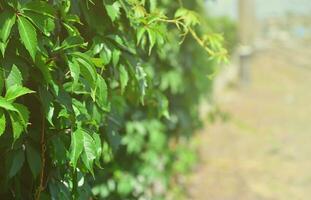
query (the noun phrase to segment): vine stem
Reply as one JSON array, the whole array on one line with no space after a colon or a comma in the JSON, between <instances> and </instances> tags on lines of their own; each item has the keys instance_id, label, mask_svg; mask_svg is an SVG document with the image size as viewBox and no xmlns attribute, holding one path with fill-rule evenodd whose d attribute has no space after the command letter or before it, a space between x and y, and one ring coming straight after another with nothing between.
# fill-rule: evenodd
<instances>
[{"instance_id":1,"label":"vine stem","mask_svg":"<svg viewBox=\"0 0 311 200\"><path fill-rule=\"evenodd\" d=\"M44 182L45 159L45 153L46 149L45 140L45 117L46 116L42 115L42 122L41 139L41 143L40 141L41 147L41 160L42 166L40 174L40 183L39 185L35 196L35 200L40 200L41 193L44 188L43 186Z\"/></svg>"}]
</instances>

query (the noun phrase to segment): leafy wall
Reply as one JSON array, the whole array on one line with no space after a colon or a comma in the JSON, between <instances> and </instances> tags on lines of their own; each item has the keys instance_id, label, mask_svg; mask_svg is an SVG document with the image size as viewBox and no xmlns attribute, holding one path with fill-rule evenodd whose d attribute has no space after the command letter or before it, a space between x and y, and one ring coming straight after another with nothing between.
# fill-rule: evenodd
<instances>
[{"instance_id":1,"label":"leafy wall","mask_svg":"<svg viewBox=\"0 0 311 200\"><path fill-rule=\"evenodd\" d=\"M209 94L213 82L207 76L213 74L216 68L215 62L226 60L226 52L222 46L222 36L211 32L203 14L203 1L149 0L9 0L0 2L0 157L0 199L162 199L170 187L172 178L176 173L183 172L188 162L186 140L200 124L198 116L198 104L202 96Z\"/></svg>"}]
</instances>

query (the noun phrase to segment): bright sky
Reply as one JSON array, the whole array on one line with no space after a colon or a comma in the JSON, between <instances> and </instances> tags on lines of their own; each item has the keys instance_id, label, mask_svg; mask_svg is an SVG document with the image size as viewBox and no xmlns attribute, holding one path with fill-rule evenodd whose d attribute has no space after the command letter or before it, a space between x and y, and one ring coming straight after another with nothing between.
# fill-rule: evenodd
<instances>
[{"instance_id":1,"label":"bright sky","mask_svg":"<svg viewBox=\"0 0 311 200\"><path fill-rule=\"evenodd\" d=\"M263 19L270 16L276 16L284 14L289 11L291 12L305 14L311 14L311 0L255 0L256 2L256 10L257 16L259 19ZM237 4L238 0L206 0L207 2L208 12L209 12L214 15L228 15L234 18L238 17L237 16Z\"/></svg>"}]
</instances>

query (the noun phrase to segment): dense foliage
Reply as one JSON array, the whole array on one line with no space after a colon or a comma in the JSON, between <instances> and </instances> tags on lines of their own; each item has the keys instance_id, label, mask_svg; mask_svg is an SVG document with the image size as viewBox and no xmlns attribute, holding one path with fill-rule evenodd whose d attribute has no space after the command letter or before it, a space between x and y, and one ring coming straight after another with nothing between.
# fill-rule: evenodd
<instances>
[{"instance_id":1,"label":"dense foliage","mask_svg":"<svg viewBox=\"0 0 311 200\"><path fill-rule=\"evenodd\" d=\"M183 172L189 161L188 150L184 141L199 126L198 105L201 96L209 93L212 82L207 75L213 75L216 68L214 62L226 59L226 52L222 47L222 36L210 32L210 27L206 26L202 15L203 1L149 0L9 0L0 2L0 133L0 199L143 199L162 199L170 186L174 173Z\"/></svg>"}]
</instances>

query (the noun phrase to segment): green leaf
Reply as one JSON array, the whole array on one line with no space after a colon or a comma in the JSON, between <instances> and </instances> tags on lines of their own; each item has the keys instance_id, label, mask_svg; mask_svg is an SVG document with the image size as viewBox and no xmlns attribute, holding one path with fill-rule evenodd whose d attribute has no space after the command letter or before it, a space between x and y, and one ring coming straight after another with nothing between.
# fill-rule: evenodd
<instances>
[{"instance_id":1,"label":"green leaf","mask_svg":"<svg viewBox=\"0 0 311 200\"><path fill-rule=\"evenodd\" d=\"M14 107L12 103L6 100L5 98L1 97L0 98L0 107L6 109L4 110L18 112L18 110Z\"/></svg>"},{"instance_id":2,"label":"green leaf","mask_svg":"<svg viewBox=\"0 0 311 200\"><path fill-rule=\"evenodd\" d=\"M11 87L15 85L22 85L22 82L23 80L21 72L16 65L13 65L10 72L5 80L6 84L6 88L7 90Z\"/></svg>"},{"instance_id":3,"label":"green leaf","mask_svg":"<svg viewBox=\"0 0 311 200\"><path fill-rule=\"evenodd\" d=\"M4 133L6 126L6 120L5 115L2 109L0 111L0 136Z\"/></svg>"},{"instance_id":4,"label":"green leaf","mask_svg":"<svg viewBox=\"0 0 311 200\"><path fill-rule=\"evenodd\" d=\"M40 14L48 16L52 18L54 18L55 12L54 8L52 6L45 2L41 1L31 1L23 5L22 10L25 11L31 11Z\"/></svg>"},{"instance_id":5,"label":"green leaf","mask_svg":"<svg viewBox=\"0 0 311 200\"><path fill-rule=\"evenodd\" d=\"M48 36L50 36L50 33L54 30L55 26L54 20L51 18L37 13L28 11L24 11L23 16L25 16L43 33Z\"/></svg>"},{"instance_id":6,"label":"green leaf","mask_svg":"<svg viewBox=\"0 0 311 200\"><path fill-rule=\"evenodd\" d=\"M99 135L99 134L94 133L93 136L95 146L94 144L94 146L96 150L96 157L95 161L97 166L100 167L101 167L100 163L100 159L102 154L102 144L101 139Z\"/></svg>"},{"instance_id":7,"label":"green leaf","mask_svg":"<svg viewBox=\"0 0 311 200\"><path fill-rule=\"evenodd\" d=\"M108 96L108 94L107 89L108 91L107 85L104 79L99 74L98 76L96 86L96 100L97 104L102 108L100 109L107 109L108 102L107 98Z\"/></svg>"},{"instance_id":8,"label":"green leaf","mask_svg":"<svg viewBox=\"0 0 311 200\"><path fill-rule=\"evenodd\" d=\"M120 80L121 90L121 94L123 94L126 86L127 86L129 79L128 73L124 66L125 65L120 65Z\"/></svg>"},{"instance_id":9,"label":"green leaf","mask_svg":"<svg viewBox=\"0 0 311 200\"><path fill-rule=\"evenodd\" d=\"M21 16L19 16L18 19L18 28L21 39L23 43L31 56L34 61L37 50L37 44L38 46L37 40L37 36L36 31L34 27L25 17Z\"/></svg>"},{"instance_id":10,"label":"green leaf","mask_svg":"<svg viewBox=\"0 0 311 200\"><path fill-rule=\"evenodd\" d=\"M113 22L120 17L120 8L121 6L119 2L115 2L111 5L107 5L105 6L107 13L111 20Z\"/></svg>"},{"instance_id":11,"label":"green leaf","mask_svg":"<svg viewBox=\"0 0 311 200\"><path fill-rule=\"evenodd\" d=\"M84 150L86 154L88 160L91 161L95 159L97 154L95 146L96 146L96 145L93 139L90 134L85 131L83 131L84 135L83 146L84 146Z\"/></svg>"},{"instance_id":12,"label":"green leaf","mask_svg":"<svg viewBox=\"0 0 311 200\"><path fill-rule=\"evenodd\" d=\"M91 60L90 57L85 54L78 52L72 53L73 56L75 56L75 60L80 64L80 71L81 75L85 78L92 88L95 88L97 75L96 69Z\"/></svg>"},{"instance_id":13,"label":"green leaf","mask_svg":"<svg viewBox=\"0 0 311 200\"><path fill-rule=\"evenodd\" d=\"M146 31L146 29L142 27L140 27L139 29L138 27L136 38L137 36L137 46L139 44L143 36Z\"/></svg>"},{"instance_id":14,"label":"green leaf","mask_svg":"<svg viewBox=\"0 0 311 200\"><path fill-rule=\"evenodd\" d=\"M97 153L96 148L96 144L92 137L86 132L84 132L84 152L82 156L82 160L85 165L89 171L90 172L91 172L94 177L93 167L94 159L95 161Z\"/></svg>"},{"instance_id":15,"label":"green leaf","mask_svg":"<svg viewBox=\"0 0 311 200\"><path fill-rule=\"evenodd\" d=\"M19 111L17 112L19 116L21 124L22 124L25 130L25 132L28 125L29 119L29 117L30 113L27 107L21 104L17 103L13 103L14 107Z\"/></svg>"},{"instance_id":16,"label":"green leaf","mask_svg":"<svg viewBox=\"0 0 311 200\"><path fill-rule=\"evenodd\" d=\"M84 43L83 37L75 35L77 36L71 36L66 38L62 43L62 45L54 49L54 51L64 50L73 48L78 47L84 47L88 44L86 43Z\"/></svg>"},{"instance_id":17,"label":"green leaf","mask_svg":"<svg viewBox=\"0 0 311 200\"><path fill-rule=\"evenodd\" d=\"M26 147L26 156L28 164L34 178L36 178L40 172L41 168L41 159L39 151L38 151L29 144L27 144Z\"/></svg>"},{"instance_id":18,"label":"green leaf","mask_svg":"<svg viewBox=\"0 0 311 200\"><path fill-rule=\"evenodd\" d=\"M85 151L84 151L81 156L82 161L84 164L86 168L92 175L94 177L93 162L95 160L89 160L87 156Z\"/></svg>"},{"instance_id":19,"label":"green leaf","mask_svg":"<svg viewBox=\"0 0 311 200\"><path fill-rule=\"evenodd\" d=\"M151 53L151 51L156 42L157 36L156 32L155 31L151 29L147 29L149 40L149 44L150 42L149 47L149 56Z\"/></svg>"},{"instance_id":20,"label":"green leaf","mask_svg":"<svg viewBox=\"0 0 311 200\"><path fill-rule=\"evenodd\" d=\"M75 59L73 59L71 63L70 60L68 65L70 70L71 76L73 79L73 86L72 84L73 88L78 84L78 83L80 75L80 69L79 65Z\"/></svg>"},{"instance_id":21,"label":"green leaf","mask_svg":"<svg viewBox=\"0 0 311 200\"><path fill-rule=\"evenodd\" d=\"M5 69L2 67L0 67L0 94L4 93L3 92L3 91L5 84L5 80L3 70Z\"/></svg>"},{"instance_id":22,"label":"green leaf","mask_svg":"<svg viewBox=\"0 0 311 200\"><path fill-rule=\"evenodd\" d=\"M16 100L17 98L26 94L34 93L35 92L27 88L20 85L15 85L11 87L7 90L5 97L8 100L6 101L12 102Z\"/></svg>"},{"instance_id":23,"label":"green leaf","mask_svg":"<svg viewBox=\"0 0 311 200\"><path fill-rule=\"evenodd\" d=\"M9 11L10 10L3 10L5 11L1 13L0 18L0 39L2 43L6 45L8 39L12 28L15 23L16 17L14 13ZM1 50L4 51L1 53L5 54L4 53L5 48Z\"/></svg>"},{"instance_id":24,"label":"green leaf","mask_svg":"<svg viewBox=\"0 0 311 200\"><path fill-rule=\"evenodd\" d=\"M0 40L0 50L2 54L3 58L5 54L6 45L7 47L7 42L1 42Z\"/></svg>"},{"instance_id":25,"label":"green leaf","mask_svg":"<svg viewBox=\"0 0 311 200\"><path fill-rule=\"evenodd\" d=\"M46 118L51 125L54 126L53 122L54 110L53 97L49 91L46 89L48 88L40 87L39 91L39 95L44 112Z\"/></svg>"},{"instance_id":26,"label":"green leaf","mask_svg":"<svg viewBox=\"0 0 311 200\"><path fill-rule=\"evenodd\" d=\"M19 138L24 129L24 127L18 114L14 112L10 112L10 117L13 131L13 135L14 141Z\"/></svg>"},{"instance_id":27,"label":"green leaf","mask_svg":"<svg viewBox=\"0 0 311 200\"><path fill-rule=\"evenodd\" d=\"M43 76L45 81L50 84L53 84L53 81L51 73L49 69L49 67L45 62L43 56L37 56L36 63L36 67L39 69Z\"/></svg>"},{"instance_id":28,"label":"green leaf","mask_svg":"<svg viewBox=\"0 0 311 200\"><path fill-rule=\"evenodd\" d=\"M112 55L112 60L113 66L117 66L118 63L120 59L121 51L120 51L116 49L114 49Z\"/></svg>"},{"instance_id":29,"label":"green leaf","mask_svg":"<svg viewBox=\"0 0 311 200\"><path fill-rule=\"evenodd\" d=\"M108 45L103 44L103 48L101 52L100 51L100 56L103 60L104 63L102 64L106 65L110 63L112 56L112 51L106 46Z\"/></svg>"},{"instance_id":30,"label":"green leaf","mask_svg":"<svg viewBox=\"0 0 311 200\"><path fill-rule=\"evenodd\" d=\"M17 174L20 170L22 167L24 163L25 159L25 155L23 150L22 149L18 149L20 150L13 151L10 156L12 157L11 160L9 167L9 170L8 177L11 178Z\"/></svg>"},{"instance_id":31,"label":"green leaf","mask_svg":"<svg viewBox=\"0 0 311 200\"><path fill-rule=\"evenodd\" d=\"M147 75L143 68L139 65L136 66L136 71L135 73L136 79L138 83L138 86L140 94L140 100L143 105L144 105L144 98L146 94L146 89L148 86L147 81L146 79Z\"/></svg>"},{"instance_id":32,"label":"green leaf","mask_svg":"<svg viewBox=\"0 0 311 200\"><path fill-rule=\"evenodd\" d=\"M75 167L76 169L77 162L79 158L81 153L82 153L84 145L84 132L83 130L78 128L74 133L73 131L71 138L70 155L70 161L74 169Z\"/></svg>"}]
</instances>

